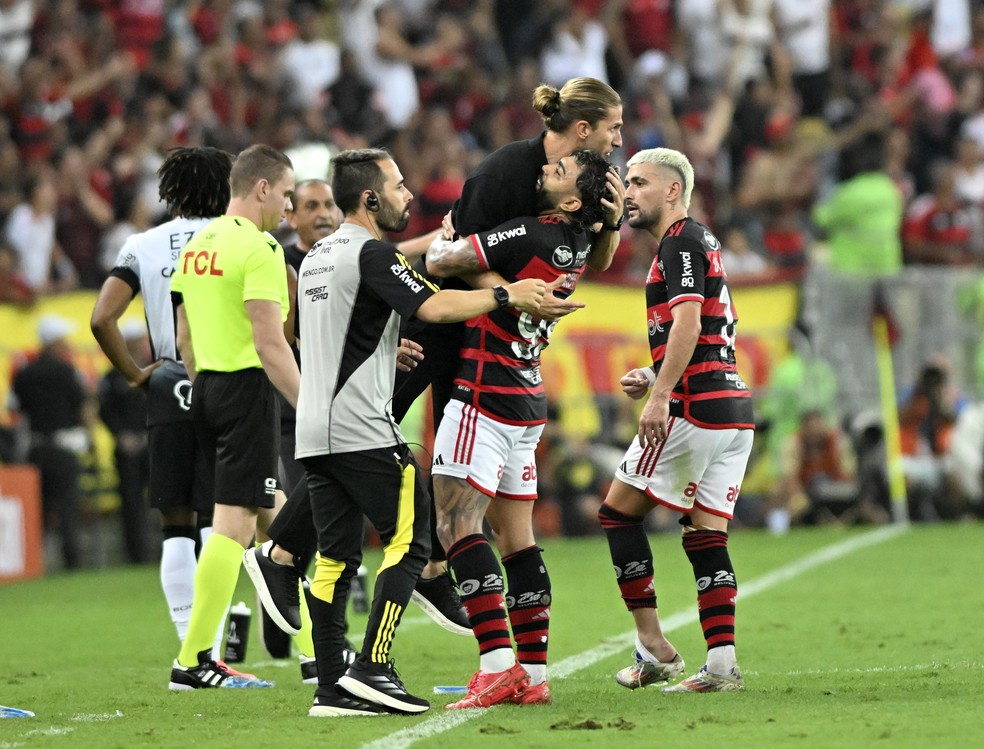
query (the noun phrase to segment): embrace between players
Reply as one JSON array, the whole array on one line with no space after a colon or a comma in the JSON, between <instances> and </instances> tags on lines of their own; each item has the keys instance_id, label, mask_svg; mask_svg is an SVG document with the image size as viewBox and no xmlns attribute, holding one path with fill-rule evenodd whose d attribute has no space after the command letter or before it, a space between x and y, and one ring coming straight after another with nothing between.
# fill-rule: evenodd
<instances>
[{"instance_id":1,"label":"embrace between players","mask_svg":"<svg viewBox=\"0 0 984 749\"><path fill-rule=\"evenodd\" d=\"M612 260L624 211L631 227L649 231L662 241L645 286L652 365L625 374L620 385L631 398L647 398L636 443L629 447L598 517L608 539L622 597L636 621L635 661L615 678L629 689L667 681L683 673L683 661L659 629L650 550L642 520L658 501L681 512L685 550L693 566L708 655L704 668L666 691L725 691L744 687L734 651L735 578L727 549L727 531L752 441L751 401L734 365L735 316L718 245L710 230L686 216L694 174L684 154L666 149L644 150L630 159L625 186L605 158L621 141L621 102L613 89L594 79L573 79L560 91L541 85L533 99L548 128L541 138L510 144L491 155L469 178L441 238L403 254L381 236L405 228L412 198L389 152L373 149L341 152L333 161L332 190L345 222L310 250L299 268L297 290L302 375L295 381L282 357L266 373L297 411L296 456L305 467L318 553L308 596L318 680L311 716L348 716L423 712L429 703L409 693L388 657L396 630L431 552L431 497L393 416L394 370L409 371L400 384L412 394L432 382L437 426L432 467L437 541L444 546L481 659L465 696L448 709L551 703L546 664L552 587L531 523L536 490L534 452L546 419L546 400L538 360L558 318L582 306L567 299L585 267L604 271ZM345 602L350 583L360 563L363 516L378 530L385 546L363 644L354 658L345 649ZM245 552L246 566L274 620L298 632L297 575L272 559L273 543ZM216 664L210 647L191 650L186 642L172 672L172 689L217 686L236 679ZM195 325L179 306L189 357L199 359ZM260 179L289 193L290 163ZM481 528L487 519L493 529L502 567ZM401 336L401 320L427 324ZM438 289L434 277L463 279ZM195 238L184 253L202 251Z\"/></svg>"}]
</instances>

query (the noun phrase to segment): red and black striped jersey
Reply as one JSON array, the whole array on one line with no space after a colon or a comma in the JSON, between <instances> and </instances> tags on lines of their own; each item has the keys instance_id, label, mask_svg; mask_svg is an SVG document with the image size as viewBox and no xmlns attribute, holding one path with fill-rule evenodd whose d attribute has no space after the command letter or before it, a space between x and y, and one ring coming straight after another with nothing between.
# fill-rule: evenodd
<instances>
[{"instance_id":1,"label":"red and black striped jersey","mask_svg":"<svg viewBox=\"0 0 984 749\"><path fill-rule=\"evenodd\" d=\"M647 278L646 291L648 334L652 357L657 373L664 358L672 322L671 308L680 302L695 301L701 303L701 332L691 360L674 389L670 404L670 414L683 417L699 426L709 428L755 428L750 393L737 371L735 355L735 340L738 318L730 293L721 257L721 244L709 229L698 221L687 217L671 225L662 239Z\"/></svg>"},{"instance_id":2,"label":"red and black striped jersey","mask_svg":"<svg viewBox=\"0 0 984 749\"><path fill-rule=\"evenodd\" d=\"M549 344L549 337L556 324L509 307L482 315L467 322L459 367L454 380L451 397L471 405L483 413L501 422L526 425L545 423L547 416L547 402L540 371L540 352ZM576 229L558 215L512 219L489 231L471 235L469 239L482 267L496 271L510 282L530 278L539 278L551 283L564 274L566 280L554 293L565 298L571 294L582 273L591 249L589 234Z\"/></svg>"}]
</instances>

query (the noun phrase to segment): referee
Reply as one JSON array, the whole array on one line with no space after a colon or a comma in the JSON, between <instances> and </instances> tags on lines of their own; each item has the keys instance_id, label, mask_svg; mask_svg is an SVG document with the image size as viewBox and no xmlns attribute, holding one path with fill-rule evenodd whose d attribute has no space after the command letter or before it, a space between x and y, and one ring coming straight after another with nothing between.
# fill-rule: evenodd
<instances>
[{"instance_id":1,"label":"referee","mask_svg":"<svg viewBox=\"0 0 984 749\"><path fill-rule=\"evenodd\" d=\"M238 155L230 171L231 199L226 214L209 223L184 248L172 278L171 293L176 312L178 346L192 382L192 416L215 482L213 530L201 552L195 577L193 607L187 634L171 672L170 689L183 690L222 686L271 686L262 680L241 680L212 659L211 643L234 592L244 549L253 541L258 520L264 529L275 514L279 416L275 387L291 405L296 405L300 374L283 330L290 306L283 250L268 232L277 227L289 208L295 180L291 161L283 153L264 145L254 145Z\"/></svg>"}]
</instances>

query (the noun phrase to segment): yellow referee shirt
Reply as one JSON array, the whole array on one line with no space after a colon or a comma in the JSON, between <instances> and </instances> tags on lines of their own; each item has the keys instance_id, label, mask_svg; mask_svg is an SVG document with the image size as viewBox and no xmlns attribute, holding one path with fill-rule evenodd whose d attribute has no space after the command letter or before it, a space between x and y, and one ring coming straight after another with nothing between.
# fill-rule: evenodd
<instances>
[{"instance_id":1,"label":"yellow referee shirt","mask_svg":"<svg viewBox=\"0 0 984 749\"><path fill-rule=\"evenodd\" d=\"M283 249L269 234L259 231L251 221L239 216L222 216L211 221L188 242L181 254L171 281L171 290L182 295L191 335L196 369L202 371L232 372L262 366L254 346L252 329L244 303L250 300L267 300L281 304L283 321L288 318L289 300Z\"/></svg>"}]
</instances>

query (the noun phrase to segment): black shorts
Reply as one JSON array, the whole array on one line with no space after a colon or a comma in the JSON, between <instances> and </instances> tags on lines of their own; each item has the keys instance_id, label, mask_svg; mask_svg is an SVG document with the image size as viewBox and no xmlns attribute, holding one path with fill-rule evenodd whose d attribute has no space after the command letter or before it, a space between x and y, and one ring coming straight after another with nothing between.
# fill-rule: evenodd
<instances>
[{"instance_id":1,"label":"black shorts","mask_svg":"<svg viewBox=\"0 0 984 749\"><path fill-rule=\"evenodd\" d=\"M191 423L191 394L192 386L186 370L182 363L166 358L162 364L151 373L148 383L148 427L163 423L180 422Z\"/></svg>"},{"instance_id":2,"label":"black shorts","mask_svg":"<svg viewBox=\"0 0 984 749\"><path fill-rule=\"evenodd\" d=\"M208 465L214 478L214 499L216 504L263 508L273 508L275 499L279 444L279 404L276 391L261 368L227 372L201 371L195 380L192 399L192 411L196 432Z\"/></svg>"},{"instance_id":3,"label":"black shorts","mask_svg":"<svg viewBox=\"0 0 984 749\"><path fill-rule=\"evenodd\" d=\"M302 458L309 484L311 508L318 533L318 550L322 556L339 561L361 556L364 517L368 518L379 534L388 552L391 548L402 549L402 553L426 559L430 552L430 496L420 470L406 444L394 447Z\"/></svg>"},{"instance_id":4,"label":"black shorts","mask_svg":"<svg viewBox=\"0 0 984 749\"><path fill-rule=\"evenodd\" d=\"M199 444L193 423L189 421L156 424L149 427L149 453L150 457L149 494L150 504L162 512L180 509L189 509L201 512L211 511L213 501L213 478Z\"/></svg>"}]
</instances>

